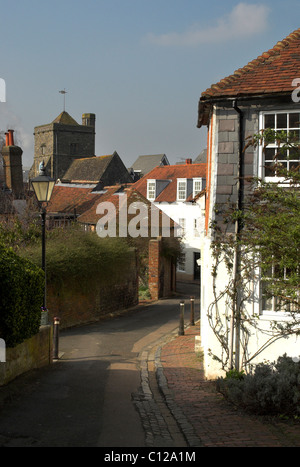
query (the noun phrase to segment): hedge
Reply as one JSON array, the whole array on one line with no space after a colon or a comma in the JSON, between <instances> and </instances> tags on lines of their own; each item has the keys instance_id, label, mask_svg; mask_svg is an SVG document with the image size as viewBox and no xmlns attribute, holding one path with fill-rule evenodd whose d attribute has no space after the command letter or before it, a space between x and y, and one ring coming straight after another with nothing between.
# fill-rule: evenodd
<instances>
[{"instance_id":1,"label":"hedge","mask_svg":"<svg viewBox=\"0 0 300 467\"><path fill-rule=\"evenodd\" d=\"M13 250L0 243L0 337L4 339L7 347L14 347L34 335L39 331L41 316L41 307L43 303L44 283L44 273L41 268L35 265L30 261L17 255Z\"/></svg>"},{"instance_id":2,"label":"hedge","mask_svg":"<svg viewBox=\"0 0 300 467\"><path fill-rule=\"evenodd\" d=\"M82 291L88 293L93 287L94 281L109 287L122 281L132 273L128 266L132 261L132 250L123 239L115 238L100 238L94 233L87 233L74 227L67 229L56 229L48 233L46 244L46 268L47 284L56 288L56 290L63 294L65 289L80 288ZM20 250L20 255L39 266L41 259L41 246L37 243L33 243Z\"/></svg>"}]
</instances>

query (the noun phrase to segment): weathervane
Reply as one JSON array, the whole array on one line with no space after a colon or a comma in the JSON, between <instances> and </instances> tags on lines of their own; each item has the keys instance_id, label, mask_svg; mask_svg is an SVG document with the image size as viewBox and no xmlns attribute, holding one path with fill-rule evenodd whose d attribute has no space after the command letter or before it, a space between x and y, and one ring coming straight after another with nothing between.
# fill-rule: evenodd
<instances>
[{"instance_id":1,"label":"weathervane","mask_svg":"<svg viewBox=\"0 0 300 467\"><path fill-rule=\"evenodd\" d=\"M68 92L64 90L66 89L60 91L58 92L64 95L64 112L65 110L65 94Z\"/></svg>"}]
</instances>

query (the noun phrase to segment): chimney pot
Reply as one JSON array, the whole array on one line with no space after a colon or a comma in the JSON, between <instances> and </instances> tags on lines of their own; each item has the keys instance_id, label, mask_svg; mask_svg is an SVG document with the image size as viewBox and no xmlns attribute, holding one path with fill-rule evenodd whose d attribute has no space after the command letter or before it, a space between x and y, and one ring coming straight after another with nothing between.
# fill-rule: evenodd
<instances>
[{"instance_id":1,"label":"chimney pot","mask_svg":"<svg viewBox=\"0 0 300 467\"><path fill-rule=\"evenodd\" d=\"M190 165L191 163L192 165L192 159L188 158L190 159L186 159L186 164Z\"/></svg>"},{"instance_id":2,"label":"chimney pot","mask_svg":"<svg viewBox=\"0 0 300 467\"><path fill-rule=\"evenodd\" d=\"M10 129L9 128L8 133L9 137L8 138L9 146L14 146L14 135L13 137L14 130Z\"/></svg>"},{"instance_id":3,"label":"chimney pot","mask_svg":"<svg viewBox=\"0 0 300 467\"><path fill-rule=\"evenodd\" d=\"M6 146L9 146L9 135L6 131L5 135L6 141Z\"/></svg>"}]
</instances>

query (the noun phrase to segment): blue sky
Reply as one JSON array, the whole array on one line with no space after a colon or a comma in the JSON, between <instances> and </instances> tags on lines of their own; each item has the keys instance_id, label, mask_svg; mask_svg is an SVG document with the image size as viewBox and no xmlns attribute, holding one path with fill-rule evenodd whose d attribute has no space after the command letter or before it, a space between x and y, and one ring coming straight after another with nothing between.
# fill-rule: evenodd
<instances>
[{"instance_id":1,"label":"blue sky","mask_svg":"<svg viewBox=\"0 0 300 467\"><path fill-rule=\"evenodd\" d=\"M51 122L63 109L63 97L58 90L66 89L66 109L80 124L82 112L96 113L96 155L112 154L116 150L128 168L139 155L165 153L172 164L188 157L194 159L206 145L206 131L196 129L198 100L203 91L222 78L229 75L274 45L300 26L300 0L271 1L195 0L53 0L12 0L8 2L0 0L0 35L1 53L0 76L6 82L6 102L0 102L0 130L15 129L17 142L23 149L23 166L30 166L33 160L34 127Z\"/></svg>"}]
</instances>

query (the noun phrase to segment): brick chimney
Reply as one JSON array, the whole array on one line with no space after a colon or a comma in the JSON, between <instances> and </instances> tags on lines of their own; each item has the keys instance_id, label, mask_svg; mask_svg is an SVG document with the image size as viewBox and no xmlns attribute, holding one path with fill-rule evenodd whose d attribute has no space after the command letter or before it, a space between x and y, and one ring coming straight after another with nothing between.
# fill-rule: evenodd
<instances>
[{"instance_id":1,"label":"brick chimney","mask_svg":"<svg viewBox=\"0 0 300 467\"><path fill-rule=\"evenodd\" d=\"M9 129L5 135L6 139L6 143L2 149L3 165L5 182L6 188L10 190L13 194L16 199L21 199L24 194L23 174L22 163L22 156L23 152L22 149L14 144L14 130Z\"/></svg>"}]
</instances>

